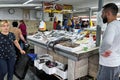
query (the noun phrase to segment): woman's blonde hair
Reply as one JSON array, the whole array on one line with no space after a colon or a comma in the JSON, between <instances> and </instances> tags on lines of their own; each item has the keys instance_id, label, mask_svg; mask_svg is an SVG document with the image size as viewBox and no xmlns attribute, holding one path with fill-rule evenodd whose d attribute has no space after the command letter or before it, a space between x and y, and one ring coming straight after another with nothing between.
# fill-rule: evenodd
<instances>
[{"instance_id":1,"label":"woman's blonde hair","mask_svg":"<svg viewBox=\"0 0 120 80\"><path fill-rule=\"evenodd\" d=\"M5 23L9 24L9 21L5 20L1 20L0 23L0 27L2 27Z\"/></svg>"}]
</instances>

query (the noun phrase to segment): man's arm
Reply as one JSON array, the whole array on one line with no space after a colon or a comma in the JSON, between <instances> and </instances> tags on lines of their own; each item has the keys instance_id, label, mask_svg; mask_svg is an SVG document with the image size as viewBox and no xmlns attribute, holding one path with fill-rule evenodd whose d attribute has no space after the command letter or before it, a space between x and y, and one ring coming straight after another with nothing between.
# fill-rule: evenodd
<instances>
[{"instance_id":1,"label":"man's arm","mask_svg":"<svg viewBox=\"0 0 120 80\"><path fill-rule=\"evenodd\" d=\"M21 54L25 54L25 53L24 49L23 51L19 44L17 40L14 41L15 46L19 49Z\"/></svg>"},{"instance_id":2,"label":"man's arm","mask_svg":"<svg viewBox=\"0 0 120 80\"><path fill-rule=\"evenodd\" d=\"M103 40L103 44L102 42L103 46L103 47L105 50L102 54L102 56L106 57L110 56L113 50L113 46L112 46L115 35L115 27L116 29L115 25L111 24L112 25L108 25L106 29L105 34Z\"/></svg>"}]
</instances>

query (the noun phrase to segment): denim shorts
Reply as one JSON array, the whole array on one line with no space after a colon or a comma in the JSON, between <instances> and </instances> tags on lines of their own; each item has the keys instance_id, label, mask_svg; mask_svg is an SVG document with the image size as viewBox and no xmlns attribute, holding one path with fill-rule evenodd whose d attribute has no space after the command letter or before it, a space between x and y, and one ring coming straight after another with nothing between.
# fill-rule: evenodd
<instances>
[{"instance_id":1,"label":"denim shorts","mask_svg":"<svg viewBox=\"0 0 120 80\"><path fill-rule=\"evenodd\" d=\"M97 80L119 80L120 68L120 66L116 67L108 67L100 65L99 68L97 78Z\"/></svg>"}]
</instances>

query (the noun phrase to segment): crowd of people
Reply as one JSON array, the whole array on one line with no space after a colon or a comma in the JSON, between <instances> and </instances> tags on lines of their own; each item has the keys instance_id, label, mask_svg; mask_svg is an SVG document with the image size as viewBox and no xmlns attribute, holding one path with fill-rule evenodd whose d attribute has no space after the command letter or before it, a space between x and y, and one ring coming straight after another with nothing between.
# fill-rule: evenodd
<instances>
[{"instance_id":1,"label":"crowd of people","mask_svg":"<svg viewBox=\"0 0 120 80\"><path fill-rule=\"evenodd\" d=\"M102 16L103 23L107 23L107 27L104 33L103 34L102 42L99 48L99 68L98 73L97 80L119 80L120 68L120 52L119 48L120 40L120 32L119 27L120 29L120 23L117 19L117 17L118 9L119 9L117 5L113 3L107 3L103 8L101 18ZM24 50L23 43L24 45L27 41L27 29L26 25L23 20L20 20L19 27L17 21L13 21L12 23L12 27L10 27L10 25L9 21L5 20L1 20L0 23L0 80L4 80L5 75L7 74L7 80L13 80L14 69L15 61L16 63L17 53L20 52L21 54L25 54L26 53ZM91 25L90 24L89 21L83 21L82 18L80 18L74 21L74 19L72 18L68 19L64 19L63 22L63 23L55 17L53 25L53 29L56 30L62 30L73 31L73 29L81 29L86 28Z\"/></svg>"},{"instance_id":2,"label":"crowd of people","mask_svg":"<svg viewBox=\"0 0 120 80\"><path fill-rule=\"evenodd\" d=\"M63 30L61 29L68 31L73 31L73 29L81 29L81 30L90 26L88 19L87 21L83 20L81 19L83 18L79 18L76 20L75 21L73 17L68 19L64 19L62 23L61 22L59 19L58 21L56 17L54 18L53 29L56 30Z\"/></svg>"}]
</instances>

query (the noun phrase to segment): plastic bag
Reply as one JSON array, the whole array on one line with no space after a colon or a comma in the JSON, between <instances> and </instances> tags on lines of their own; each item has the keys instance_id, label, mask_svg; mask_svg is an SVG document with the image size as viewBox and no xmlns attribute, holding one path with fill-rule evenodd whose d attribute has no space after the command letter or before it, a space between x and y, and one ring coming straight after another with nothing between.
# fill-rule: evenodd
<instances>
[{"instance_id":1,"label":"plastic bag","mask_svg":"<svg viewBox=\"0 0 120 80\"><path fill-rule=\"evenodd\" d=\"M28 69L29 63L28 65L29 60L29 56L28 58L27 54L23 55L20 55L17 60L15 65L15 69L14 72L15 76L19 78L20 79L24 79Z\"/></svg>"},{"instance_id":2,"label":"plastic bag","mask_svg":"<svg viewBox=\"0 0 120 80\"><path fill-rule=\"evenodd\" d=\"M40 31L46 31L46 23L43 21L41 21L39 27Z\"/></svg>"}]
</instances>

